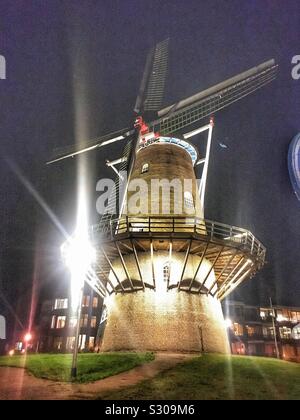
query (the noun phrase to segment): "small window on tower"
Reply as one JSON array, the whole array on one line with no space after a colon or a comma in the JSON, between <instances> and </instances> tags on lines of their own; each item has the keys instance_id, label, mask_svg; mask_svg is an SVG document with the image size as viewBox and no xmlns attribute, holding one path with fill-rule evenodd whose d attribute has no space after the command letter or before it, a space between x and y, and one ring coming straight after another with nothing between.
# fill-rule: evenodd
<instances>
[{"instance_id":1,"label":"small window on tower","mask_svg":"<svg viewBox=\"0 0 300 420\"><path fill-rule=\"evenodd\" d=\"M149 165L148 163L144 163L142 167L141 173L143 174L148 172L149 170Z\"/></svg>"},{"instance_id":2,"label":"small window on tower","mask_svg":"<svg viewBox=\"0 0 300 420\"><path fill-rule=\"evenodd\" d=\"M186 208L194 208L194 202L193 197L191 193L192 192L187 191L185 192L184 193L184 204Z\"/></svg>"},{"instance_id":3,"label":"small window on tower","mask_svg":"<svg viewBox=\"0 0 300 420\"><path fill-rule=\"evenodd\" d=\"M163 269L163 278L164 282L168 282L169 281L170 271L170 266L169 262L168 262L164 264Z\"/></svg>"}]
</instances>

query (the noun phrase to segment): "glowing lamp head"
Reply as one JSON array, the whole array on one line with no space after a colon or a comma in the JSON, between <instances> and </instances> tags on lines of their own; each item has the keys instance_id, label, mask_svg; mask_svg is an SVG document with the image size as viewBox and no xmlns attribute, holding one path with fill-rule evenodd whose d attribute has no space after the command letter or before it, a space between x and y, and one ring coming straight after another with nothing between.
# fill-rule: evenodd
<instances>
[{"instance_id":1,"label":"glowing lamp head","mask_svg":"<svg viewBox=\"0 0 300 420\"><path fill-rule=\"evenodd\" d=\"M30 333L26 333L24 337L24 341L27 343L29 343L32 339L32 334Z\"/></svg>"},{"instance_id":2,"label":"glowing lamp head","mask_svg":"<svg viewBox=\"0 0 300 420\"><path fill-rule=\"evenodd\" d=\"M89 270L96 259L96 252L90 243L88 239L87 235L80 235L76 234L63 244L61 248L62 257L66 265L69 269L71 273L71 282L72 304L73 310L76 310L79 304L80 291L83 286L85 278Z\"/></svg>"},{"instance_id":3,"label":"glowing lamp head","mask_svg":"<svg viewBox=\"0 0 300 420\"><path fill-rule=\"evenodd\" d=\"M85 274L88 270L96 258L96 254L95 250L91 245L88 240L81 239L75 236L63 244L61 248L62 255L66 265L70 270L72 272L82 273Z\"/></svg>"},{"instance_id":4,"label":"glowing lamp head","mask_svg":"<svg viewBox=\"0 0 300 420\"><path fill-rule=\"evenodd\" d=\"M15 350L10 350L8 353L9 356L13 356L15 352L13 351Z\"/></svg>"}]
</instances>

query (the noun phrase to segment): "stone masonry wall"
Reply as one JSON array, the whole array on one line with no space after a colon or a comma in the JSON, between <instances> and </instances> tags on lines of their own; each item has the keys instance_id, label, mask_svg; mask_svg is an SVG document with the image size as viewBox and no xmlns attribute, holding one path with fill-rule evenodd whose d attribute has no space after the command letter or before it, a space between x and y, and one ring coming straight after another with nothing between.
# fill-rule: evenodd
<instances>
[{"instance_id":1,"label":"stone masonry wall","mask_svg":"<svg viewBox=\"0 0 300 420\"><path fill-rule=\"evenodd\" d=\"M227 335L220 303L210 296L193 294L171 290L163 294L159 294L151 289L134 293L112 295L106 303L108 310L108 318L101 349L103 351L118 351L125 350L146 351L200 352L203 348L205 352L229 353L229 348Z\"/></svg>"}]
</instances>

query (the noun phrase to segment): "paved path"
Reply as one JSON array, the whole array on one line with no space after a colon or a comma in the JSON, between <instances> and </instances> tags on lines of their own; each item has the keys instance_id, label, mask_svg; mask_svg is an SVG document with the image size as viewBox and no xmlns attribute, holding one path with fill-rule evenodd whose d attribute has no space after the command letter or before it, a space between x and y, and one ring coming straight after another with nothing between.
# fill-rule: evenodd
<instances>
[{"instance_id":1,"label":"paved path","mask_svg":"<svg viewBox=\"0 0 300 420\"><path fill-rule=\"evenodd\" d=\"M72 384L56 382L36 378L29 374L23 369L20 368L0 367L0 400L45 400L86 399L101 398L101 396L106 394L110 391L128 387L134 385L143 380L152 378L162 371L167 370L193 356L189 354L157 353L154 361L145 364L128 371L96 382L85 384Z\"/></svg>"}]
</instances>

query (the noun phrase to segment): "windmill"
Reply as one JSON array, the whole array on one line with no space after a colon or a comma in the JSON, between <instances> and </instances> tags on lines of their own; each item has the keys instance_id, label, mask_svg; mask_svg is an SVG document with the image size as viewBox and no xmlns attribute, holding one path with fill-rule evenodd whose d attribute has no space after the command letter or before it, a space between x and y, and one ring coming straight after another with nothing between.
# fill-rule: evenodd
<instances>
[{"instance_id":1,"label":"windmill","mask_svg":"<svg viewBox=\"0 0 300 420\"><path fill-rule=\"evenodd\" d=\"M264 265L266 249L252 233L244 229L204 219L204 202L215 113L259 89L275 79L278 67L274 60L270 60L194 95L161 109L168 64L168 40L159 43L149 53L134 109L135 115L133 126L95 139L85 144L59 150L49 164L99 149L116 142L122 142L124 146L122 156L106 163L116 174L115 187L108 200L107 208L98 224L91 227L90 236L97 251L97 260L86 276L87 283L105 299L107 317L102 346L102 350L142 350L207 351L228 352L228 342L220 302L243 281L251 276ZM169 180L176 178L184 183L187 178L191 180L190 187L179 192L185 207L183 211L179 211L174 200L170 204L167 216L161 209L162 194L149 194L153 180L162 178ZM127 209L127 204L134 194L129 187L130 183L141 177L149 188L142 198L152 205L136 214ZM205 156L200 156L196 146L189 140L195 137L205 141ZM195 174L195 167L203 168L199 186ZM124 172L128 176L124 185Z\"/></svg>"}]
</instances>

